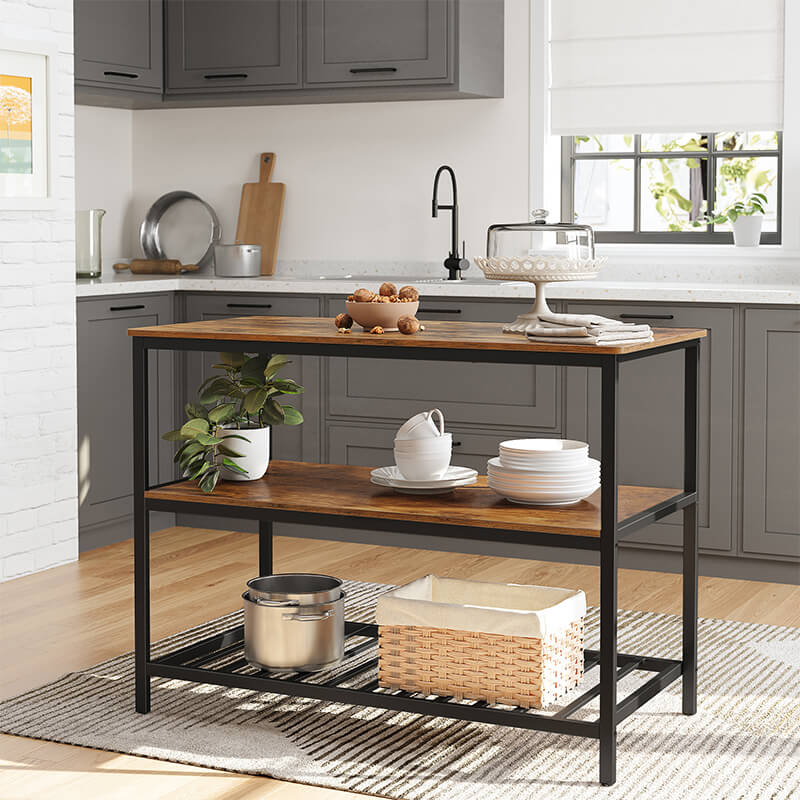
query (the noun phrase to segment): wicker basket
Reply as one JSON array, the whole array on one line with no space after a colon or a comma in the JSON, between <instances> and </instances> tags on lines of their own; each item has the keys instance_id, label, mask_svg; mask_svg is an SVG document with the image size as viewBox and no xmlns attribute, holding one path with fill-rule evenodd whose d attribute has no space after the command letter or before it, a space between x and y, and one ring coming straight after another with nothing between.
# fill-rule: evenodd
<instances>
[{"instance_id":1,"label":"wicker basket","mask_svg":"<svg viewBox=\"0 0 800 800\"><path fill-rule=\"evenodd\" d=\"M386 688L524 707L545 707L576 686L583 677L583 619L586 613L584 592L546 587L493 584L428 576L380 597L377 614L379 630L379 685Z\"/></svg>"}]
</instances>

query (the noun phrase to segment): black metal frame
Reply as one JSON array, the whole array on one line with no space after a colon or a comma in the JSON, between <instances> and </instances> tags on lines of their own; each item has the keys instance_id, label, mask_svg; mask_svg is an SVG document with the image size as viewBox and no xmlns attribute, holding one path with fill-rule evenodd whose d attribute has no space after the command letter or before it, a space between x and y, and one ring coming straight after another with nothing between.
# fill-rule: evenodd
<instances>
[{"instance_id":1,"label":"black metal frame","mask_svg":"<svg viewBox=\"0 0 800 800\"><path fill-rule=\"evenodd\" d=\"M349 344L247 341L225 341L224 349L248 352L273 349L292 354L482 362L599 367L602 375L601 442L601 533L599 538L476 528L392 520L378 520L387 532L414 533L444 539L452 538L600 551L600 651L585 650L585 668L600 667L599 683L556 714L442 697L425 697L408 692L380 689L374 679L363 684L364 675L375 668L376 658L358 657L376 645L377 626L347 622L345 660L336 673L272 673L251 668L243 658L241 625L154 660L150 654L150 591L149 514L156 511L176 511L259 520L259 574L272 572L272 522L296 522L332 528L331 539L337 528L374 528L376 519L356 519L320 511L294 512L149 499L144 496L150 486L148 470L148 351L152 349L216 351L221 343L215 340L175 339L133 337L135 626L136 711L146 714L150 709L150 678L156 676L272 692L599 739L601 784L610 785L616 781L616 740L618 724L682 675L682 712L687 715L696 714L698 550L697 503L699 383L699 343L697 339L619 355L545 352L532 350L422 349L392 345L367 347ZM678 349L684 350L684 489L673 497L622 521L617 520L618 477L619 371L621 363ZM683 652L680 661L617 653L617 579L619 539L679 509L683 511ZM633 692L618 702L617 682L634 670L651 671L653 676ZM597 720L575 719L573 714L599 696L600 710Z\"/></svg>"}]
</instances>

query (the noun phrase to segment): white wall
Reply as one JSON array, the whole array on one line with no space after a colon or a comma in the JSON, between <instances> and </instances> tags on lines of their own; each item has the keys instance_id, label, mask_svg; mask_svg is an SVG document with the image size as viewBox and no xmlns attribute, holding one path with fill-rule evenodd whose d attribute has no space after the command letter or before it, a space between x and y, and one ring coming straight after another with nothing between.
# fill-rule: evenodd
<instances>
[{"instance_id":1,"label":"white wall","mask_svg":"<svg viewBox=\"0 0 800 800\"><path fill-rule=\"evenodd\" d=\"M0 0L0 31L6 37L27 41L56 43L57 47L56 84L49 92L57 112L54 173L55 209L46 211L0 211L0 581L78 558L76 437L76 383L73 190L74 168L72 42L72 0Z\"/></svg>"},{"instance_id":2,"label":"white wall","mask_svg":"<svg viewBox=\"0 0 800 800\"><path fill-rule=\"evenodd\" d=\"M121 258L130 257L132 244L128 232L130 225L125 221L134 218L130 207L133 193L132 144L133 112L127 109L75 106L75 201L77 209L102 208L107 212L102 221L103 272L111 272L113 263Z\"/></svg>"},{"instance_id":3,"label":"white wall","mask_svg":"<svg viewBox=\"0 0 800 800\"><path fill-rule=\"evenodd\" d=\"M276 163L273 179L288 184L278 258L282 260L443 260L449 248L449 215L432 220L430 208L433 175L440 163L451 163L458 175L462 238L466 238L468 255L483 254L487 226L494 222L522 221L528 219L529 101L529 0L508 0L506 7L506 91L503 99L197 109L146 110L133 112L133 202L126 222L128 239L134 247L138 225L151 202L164 192L183 188L195 192L213 205L222 221L224 241L234 240L242 182L258 180L258 153L275 151Z\"/></svg>"}]
</instances>

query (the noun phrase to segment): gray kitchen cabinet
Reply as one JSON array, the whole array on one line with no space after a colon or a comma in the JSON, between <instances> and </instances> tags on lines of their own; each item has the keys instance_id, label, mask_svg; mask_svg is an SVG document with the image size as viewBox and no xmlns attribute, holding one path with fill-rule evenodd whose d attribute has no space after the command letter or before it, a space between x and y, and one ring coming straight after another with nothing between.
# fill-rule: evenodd
<instances>
[{"instance_id":1,"label":"gray kitchen cabinet","mask_svg":"<svg viewBox=\"0 0 800 800\"><path fill-rule=\"evenodd\" d=\"M140 92L155 94L160 98L163 86L163 12L161 0L74 0L74 12L75 82L77 86L135 93Z\"/></svg>"},{"instance_id":2,"label":"gray kitchen cabinet","mask_svg":"<svg viewBox=\"0 0 800 800\"><path fill-rule=\"evenodd\" d=\"M515 436L530 432L557 432L560 428L560 370L555 367L521 367L517 365L427 361L423 359L399 363L388 360L361 358L330 358L328 370L328 415L341 418L403 420L422 410L437 407L443 411L447 423L461 423L492 427L513 428ZM504 322L529 309L530 303L491 301L423 299L418 314L421 321L435 319L444 320ZM327 314L333 316L343 307L342 298L330 298Z\"/></svg>"},{"instance_id":3,"label":"gray kitchen cabinet","mask_svg":"<svg viewBox=\"0 0 800 800\"><path fill-rule=\"evenodd\" d=\"M283 88L299 87L299 3L294 0L166 0L166 94L217 93L247 91L276 87Z\"/></svg>"},{"instance_id":4,"label":"gray kitchen cabinet","mask_svg":"<svg viewBox=\"0 0 800 800\"><path fill-rule=\"evenodd\" d=\"M171 294L82 299L77 302L78 431L79 515L82 538L85 528L132 515L133 467L132 412L132 344L127 332L129 328L173 323L173 300ZM175 427L174 356L168 352L153 352L149 362L150 425L150 471L152 484L173 478L172 445L159 439L161 434Z\"/></svg>"},{"instance_id":5,"label":"gray kitchen cabinet","mask_svg":"<svg viewBox=\"0 0 800 800\"><path fill-rule=\"evenodd\" d=\"M796 307L779 309L749 308L744 311L743 497L743 552L751 554L762 554L800 559L800 311Z\"/></svg>"},{"instance_id":6,"label":"gray kitchen cabinet","mask_svg":"<svg viewBox=\"0 0 800 800\"><path fill-rule=\"evenodd\" d=\"M377 3L372 0L307 0L304 35L305 43L305 83L309 85L423 81L450 82L454 81L451 42L455 21L453 0L383 0Z\"/></svg>"},{"instance_id":7,"label":"gray kitchen cabinet","mask_svg":"<svg viewBox=\"0 0 800 800\"><path fill-rule=\"evenodd\" d=\"M292 356L291 362L280 374L292 378L305 387L305 392L299 396L286 397L286 401L300 409L306 419L300 426L275 426L272 430L272 458L300 461L320 461L321 402L320 359L316 357ZM191 294L186 299L186 321L193 321L257 315L274 316L320 316L320 298L315 296L243 295L214 293L210 294ZM183 395L184 401L196 399L197 388L213 372L211 365L218 362L218 353L186 353L186 380Z\"/></svg>"},{"instance_id":8,"label":"gray kitchen cabinet","mask_svg":"<svg viewBox=\"0 0 800 800\"><path fill-rule=\"evenodd\" d=\"M734 309L719 307L641 305L612 305L599 303L571 302L566 305L568 313L594 313L615 318L625 315L624 321L647 322L654 327L690 327L708 329L708 337L701 342L700 389L699 506L700 546L706 550L726 552L734 549L736 461L735 429L737 385ZM682 484L683 452L683 352L675 351L653 358L623 363L620 371L619 483L681 488ZM600 458L600 379L599 370L570 368L566 370L566 401L565 436L589 442L591 457ZM625 541L661 546L681 545L681 514L676 514L648 527Z\"/></svg>"}]
</instances>

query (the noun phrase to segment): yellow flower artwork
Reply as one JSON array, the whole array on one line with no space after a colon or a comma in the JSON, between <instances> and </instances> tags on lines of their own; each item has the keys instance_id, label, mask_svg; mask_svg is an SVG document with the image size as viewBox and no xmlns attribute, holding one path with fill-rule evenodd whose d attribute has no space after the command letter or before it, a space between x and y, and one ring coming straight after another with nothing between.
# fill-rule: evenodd
<instances>
[{"instance_id":1,"label":"yellow flower artwork","mask_svg":"<svg viewBox=\"0 0 800 800\"><path fill-rule=\"evenodd\" d=\"M32 78L28 77L0 74L0 174L29 174L33 173L32 86Z\"/></svg>"}]
</instances>

